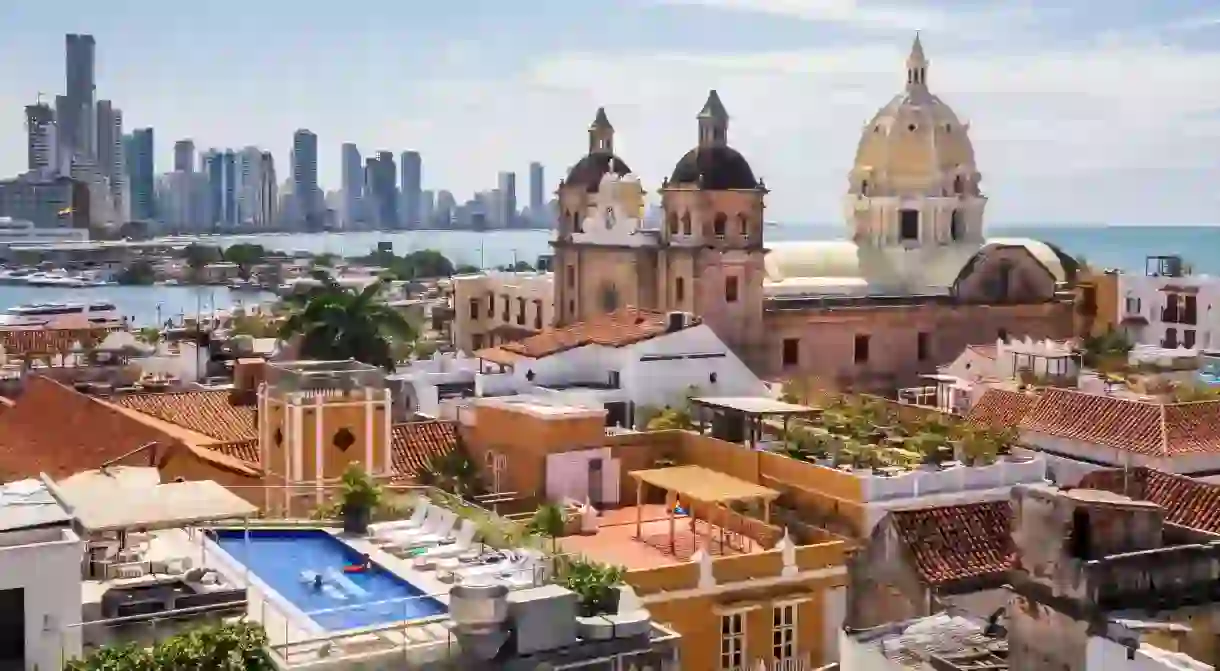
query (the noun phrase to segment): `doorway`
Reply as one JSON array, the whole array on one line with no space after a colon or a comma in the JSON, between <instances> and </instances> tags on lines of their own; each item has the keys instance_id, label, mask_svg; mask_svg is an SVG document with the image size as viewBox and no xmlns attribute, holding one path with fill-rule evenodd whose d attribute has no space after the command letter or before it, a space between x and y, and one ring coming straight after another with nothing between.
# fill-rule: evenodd
<instances>
[{"instance_id":1,"label":"doorway","mask_svg":"<svg viewBox=\"0 0 1220 671\"><path fill-rule=\"evenodd\" d=\"M0 590L0 669L23 669L25 664L25 617L24 588Z\"/></svg>"},{"instance_id":2,"label":"doorway","mask_svg":"<svg viewBox=\"0 0 1220 671\"><path fill-rule=\"evenodd\" d=\"M600 505L603 500L603 460L600 458L593 458L588 461L587 497L589 502Z\"/></svg>"}]
</instances>

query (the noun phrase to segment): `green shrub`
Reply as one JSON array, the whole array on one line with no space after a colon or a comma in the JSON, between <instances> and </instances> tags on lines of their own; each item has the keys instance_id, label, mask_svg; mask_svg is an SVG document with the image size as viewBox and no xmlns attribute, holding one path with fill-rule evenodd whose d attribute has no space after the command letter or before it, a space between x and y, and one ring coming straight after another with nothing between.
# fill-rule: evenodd
<instances>
[{"instance_id":1,"label":"green shrub","mask_svg":"<svg viewBox=\"0 0 1220 671\"><path fill-rule=\"evenodd\" d=\"M240 621L203 627L167 638L149 649L135 644L102 647L83 659L70 660L65 667L68 671L269 671L275 668L266 651L267 637L261 625Z\"/></svg>"}]
</instances>

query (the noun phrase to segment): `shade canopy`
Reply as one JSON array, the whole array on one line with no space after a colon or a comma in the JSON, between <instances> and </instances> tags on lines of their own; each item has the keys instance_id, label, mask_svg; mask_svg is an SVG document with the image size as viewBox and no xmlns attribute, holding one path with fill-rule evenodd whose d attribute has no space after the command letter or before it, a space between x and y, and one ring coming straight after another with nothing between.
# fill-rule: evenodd
<instances>
[{"instance_id":1,"label":"shade canopy","mask_svg":"<svg viewBox=\"0 0 1220 671\"><path fill-rule=\"evenodd\" d=\"M818 409L807 406L789 403L766 397L698 397L690 400L697 405L723 410L734 411L750 415L793 415L815 413Z\"/></svg>"},{"instance_id":2,"label":"shade canopy","mask_svg":"<svg viewBox=\"0 0 1220 671\"><path fill-rule=\"evenodd\" d=\"M779 496L778 491L699 466L688 465L636 471L629 472L629 476L640 481L686 498L706 503L721 503L757 499L773 500Z\"/></svg>"},{"instance_id":3,"label":"shade canopy","mask_svg":"<svg viewBox=\"0 0 1220 671\"><path fill-rule=\"evenodd\" d=\"M59 483L55 483L44 477L49 489L74 516L81 528L90 532L169 529L218 520L245 519L256 516L258 510L255 506L213 481L190 481L139 486L131 478L115 477L104 471L91 471L75 475Z\"/></svg>"}]
</instances>

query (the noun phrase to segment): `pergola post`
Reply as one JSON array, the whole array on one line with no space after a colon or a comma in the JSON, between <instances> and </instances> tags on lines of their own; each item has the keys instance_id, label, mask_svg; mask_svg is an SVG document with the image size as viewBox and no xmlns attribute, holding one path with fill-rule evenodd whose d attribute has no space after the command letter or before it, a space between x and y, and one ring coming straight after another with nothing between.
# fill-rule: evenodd
<instances>
[{"instance_id":1,"label":"pergola post","mask_svg":"<svg viewBox=\"0 0 1220 671\"><path fill-rule=\"evenodd\" d=\"M670 553L676 555L676 520L675 509L678 502L676 492L667 492L666 499L669 526L670 546Z\"/></svg>"},{"instance_id":2,"label":"pergola post","mask_svg":"<svg viewBox=\"0 0 1220 671\"><path fill-rule=\"evenodd\" d=\"M636 537L641 540L643 539L642 532L642 496L644 484L643 479L636 477L637 484L636 493L637 497L636 506Z\"/></svg>"}]
</instances>

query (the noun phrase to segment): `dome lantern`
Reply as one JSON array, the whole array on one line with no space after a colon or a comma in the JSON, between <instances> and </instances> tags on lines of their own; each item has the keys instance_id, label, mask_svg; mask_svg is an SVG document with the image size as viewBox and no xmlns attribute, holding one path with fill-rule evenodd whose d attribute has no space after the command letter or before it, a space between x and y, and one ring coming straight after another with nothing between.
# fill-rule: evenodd
<instances>
[{"instance_id":1,"label":"dome lantern","mask_svg":"<svg viewBox=\"0 0 1220 671\"><path fill-rule=\"evenodd\" d=\"M907 69L907 89L926 89L927 84L926 77L929 63L924 53L919 34L917 31L906 65Z\"/></svg>"}]
</instances>

